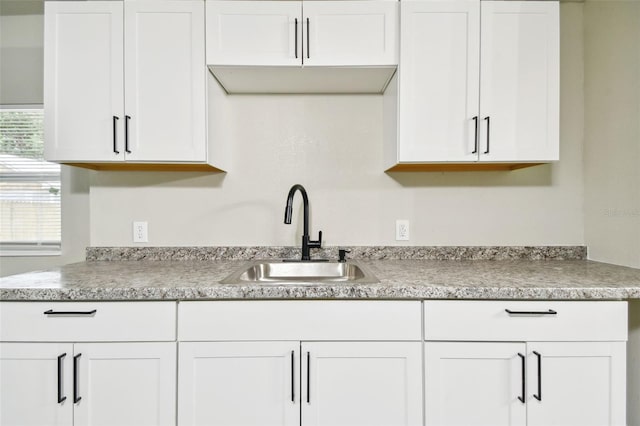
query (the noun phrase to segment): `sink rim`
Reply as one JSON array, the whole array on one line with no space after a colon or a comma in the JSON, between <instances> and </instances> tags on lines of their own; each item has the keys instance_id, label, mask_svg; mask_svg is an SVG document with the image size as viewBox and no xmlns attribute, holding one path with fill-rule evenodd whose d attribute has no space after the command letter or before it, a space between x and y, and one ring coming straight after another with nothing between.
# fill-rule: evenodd
<instances>
[{"instance_id":1,"label":"sink rim","mask_svg":"<svg viewBox=\"0 0 640 426\"><path fill-rule=\"evenodd\" d=\"M380 283L379 279L370 271L368 267L355 260L348 260L345 262L340 262L331 260L327 261L293 261L290 259L257 259L246 262L220 281L220 284L243 285L257 285L276 286L283 285L287 286L300 285L336 285L367 284ZM338 264L351 265L361 270L363 276L353 279L335 279L323 277L319 278L300 276L293 276L289 278L281 279L243 279L242 276L251 269L264 264L291 265L299 265L304 264L315 265L322 267L321 265L336 265Z\"/></svg>"}]
</instances>

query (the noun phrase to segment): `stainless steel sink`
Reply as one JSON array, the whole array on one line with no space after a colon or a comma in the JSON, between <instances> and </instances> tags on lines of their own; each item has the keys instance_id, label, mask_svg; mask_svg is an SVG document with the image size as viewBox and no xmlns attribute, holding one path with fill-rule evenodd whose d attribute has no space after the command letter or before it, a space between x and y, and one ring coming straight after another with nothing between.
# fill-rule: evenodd
<instances>
[{"instance_id":1,"label":"stainless steel sink","mask_svg":"<svg viewBox=\"0 0 640 426\"><path fill-rule=\"evenodd\" d=\"M222 280L221 284L240 284L244 283L279 284L292 283L303 284L316 284L324 282L367 283L375 283L380 281L362 265L354 261L342 262L295 262L273 261L252 261Z\"/></svg>"}]
</instances>

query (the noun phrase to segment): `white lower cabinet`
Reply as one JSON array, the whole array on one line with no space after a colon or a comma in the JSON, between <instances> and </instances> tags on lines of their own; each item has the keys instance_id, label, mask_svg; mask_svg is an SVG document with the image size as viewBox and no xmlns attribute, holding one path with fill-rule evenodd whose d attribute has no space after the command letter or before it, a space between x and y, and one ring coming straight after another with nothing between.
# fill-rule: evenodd
<instances>
[{"instance_id":1,"label":"white lower cabinet","mask_svg":"<svg viewBox=\"0 0 640 426\"><path fill-rule=\"evenodd\" d=\"M527 362L527 406L528 424L536 426L557 425L572 426L626 425L626 409L625 398L626 381L625 374L626 346L624 342L536 342L527 344L528 353Z\"/></svg>"},{"instance_id":2,"label":"white lower cabinet","mask_svg":"<svg viewBox=\"0 0 640 426\"><path fill-rule=\"evenodd\" d=\"M425 342L425 375L426 425L433 426L462 425L517 426L526 425L526 407L518 400L521 390L521 366L518 353L525 353L525 343L465 342Z\"/></svg>"},{"instance_id":3,"label":"white lower cabinet","mask_svg":"<svg viewBox=\"0 0 640 426\"><path fill-rule=\"evenodd\" d=\"M74 426L120 425L141 426L167 426L175 424L175 410L176 344L172 342L147 342L143 343L83 343L74 345L74 360L77 364L77 383L74 392L76 399L81 398L74 406Z\"/></svg>"},{"instance_id":4,"label":"white lower cabinet","mask_svg":"<svg viewBox=\"0 0 640 426\"><path fill-rule=\"evenodd\" d=\"M1 302L0 307L0 425L5 426L165 426L176 425L176 378L175 303L169 302L55 302Z\"/></svg>"},{"instance_id":5,"label":"white lower cabinet","mask_svg":"<svg viewBox=\"0 0 640 426\"><path fill-rule=\"evenodd\" d=\"M303 342L301 346L302 356L302 388L301 392L302 404L302 426L361 426L422 425L422 400L421 348L419 342Z\"/></svg>"},{"instance_id":6,"label":"white lower cabinet","mask_svg":"<svg viewBox=\"0 0 640 426\"><path fill-rule=\"evenodd\" d=\"M3 426L43 425L94 426L100 425L167 426L175 424L175 393L176 351L174 342L147 342L135 343L0 343L0 375L1 379L0 422Z\"/></svg>"},{"instance_id":7,"label":"white lower cabinet","mask_svg":"<svg viewBox=\"0 0 640 426\"><path fill-rule=\"evenodd\" d=\"M231 425L254 426L288 425L295 426L422 426L422 350L420 323L420 302L412 301L222 301L218 302L185 302L179 304L179 348L178 423L182 426L227 426ZM409 341L394 340L394 335Z\"/></svg>"},{"instance_id":8,"label":"white lower cabinet","mask_svg":"<svg viewBox=\"0 0 640 426\"><path fill-rule=\"evenodd\" d=\"M0 343L0 424L4 426L32 425L63 426L72 425L73 408L72 397L69 393L72 386L72 376L65 373L71 373L71 363L73 352L73 345L68 343Z\"/></svg>"},{"instance_id":9,"label":"white lower cabinet","mask_svg":"<svg viewBox=\"0 0 640 426\"><path fill-rule=\"evenodd\" d=\"M627 302L426 301L424 306L425 336L425 426L474 425L498 426L515 425L542 426L624 426L626 414L626 358Z\"/></svg>"},{"instance_id":10,"label":"white lower cabinet","mask_svg":"<svg viewBox=\"0 0 640 426\"><path fill-rule=\"evenodd\" d=\"M299 425L300 414L299 407L299 344L295 342L180 342L179 347L179 368L178 387L179 391L178 416L178 424L186 425Z\"/></svg>"},{"instance_id":11,"label":"white lower cabinet","mask_svg":"<svg viewBox=\"0 0 640 426\"><path fill-rule=\"evenodd\" d=\"M90 302L0 302L0 426L146 426L312 426L625 426L627 302L487 301L324 301Z\"/></svg>"},{"instance_id":12,"label":"white lower cabinet","mask_svg":"<svg viewBox=\"0 0 640 426\"><path fill-rule=\"evenodd\" d=\"M421 350L419 342L180 342L179 387L179 425L256 425L291 425L320 426L337 425L362 426L422 425L421 376Z\"/></svg>"}]
</instances>

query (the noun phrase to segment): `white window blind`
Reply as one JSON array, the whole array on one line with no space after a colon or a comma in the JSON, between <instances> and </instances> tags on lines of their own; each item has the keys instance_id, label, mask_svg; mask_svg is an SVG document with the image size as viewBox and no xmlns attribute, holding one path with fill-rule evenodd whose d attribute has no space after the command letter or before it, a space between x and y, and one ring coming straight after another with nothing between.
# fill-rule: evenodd
<instances>
[{"instance_id":1,"label":"white window blind","mask_svg":"<svg viewBox=\"0 0 640 426\"><path fill-rule=\"evenodd\" d=\"M61 236L60 175L60 165L43 161L43 109L0 109L0 253L5 254L25 254L30 253L41 254L46 251L59 251Z\"/></svg>"}]
</instances>

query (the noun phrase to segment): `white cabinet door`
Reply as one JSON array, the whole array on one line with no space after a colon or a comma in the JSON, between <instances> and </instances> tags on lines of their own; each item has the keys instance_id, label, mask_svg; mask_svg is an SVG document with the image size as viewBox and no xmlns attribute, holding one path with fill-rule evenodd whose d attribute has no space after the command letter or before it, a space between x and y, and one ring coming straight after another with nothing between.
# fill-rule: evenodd
<instances>
[{"instance_id":1,"label":"white cabinet door","mask_svg":"<svg viewBox=\"0 0 640 426\"><path fill-rule=\"evenodd\" d=\"M73 345L65 343L1 343L0 348L0 423L4 426L59 426L71 426L73 411L71 368Z\"/></svg>"},{"instance_id":2,"label":"white cabinet door","mask_svg":"<svg viewBox=\"0 0 640 426\"><path fill-rule=\"evenodd\" d=\"M528 343L528 421L528 426L549 426L553 425L572 426L621 426L626 424L626 406L625 402L626 382L625 372L626 362L625 342L556 342L554 343Z\"/></svg>"},{"instance_id":3,"label":"white cabinet door","mask_svg":"<svg viewBox=\"0 0 640 426\"><path fill-rule=\"evenodd\" d=\"M399 106L400 120L398 162L468 162L477 161L476 128L479 100L480 2L475 0L456 1L401 1L401 42L402 60L399 68L400 78Z\"/></svg>"},{"instance_id":4,"label":"white cabinet door","mask_svg":"<svg viewBox=\"0 0 640 426\"><path fill-rule=\"evenodd\" d=\"M305 65L336 66L397 65L398 1L310 1L303 3L303 61Z\"/></svg>"},{"instance_id":5,"label":"white cabinet door","mask_svg":"<svg viewBox=\"0 0 640 426\"><path fill-rule=\"evenodd\" d=\"M45 158L54 161L122 161L124 157L123 126L123 3L111 1L94 1L90 2L45 2L45 90L44 95L45 117Z\"/></svg>"},{"instance_id":6,"label":"white cabinet door","mask_svg":"<svg viewBox=\"0 0 640 426\"><path fill-rule=\"evenodd\" d=\"M204 4L200 1L141 1L125 1L125 104L128 144L127 161L161 162L206 162L205 82L206 72L204 57Z\"/></svg>"},{"instance_id":7,"label":"white cabinet door","mask_svg":"<svg viewBox=\"0 0 640 426\"><path fill-rule=\"evenodd\" d=\"M306 426L366 426L413 425L418 426L422 424L422 405L421 342L304 342L301 349L302 359L302 424Z\"/></svg>"},{"instance_id":8,"label":"white cabinet door","mask_svg":"<svg viewBox=\"0 0 640 426\"><path fill-rule=\"evenodd\" d=\"M427 426L463 426L480 425L485 426L526 425L526 404L519 399L523 396L523 375L522 356L526 356L526 347L523 343L465 342L425 342L425 410Z\"/></svg>"},{"instance_id":9,"label":"white cabinet door","mask_svg":"<svg viewBox=\"0 0 640 426\"><path fill-rule=\"evenodd\" d=\"M95 426L99 425L120 426L164 426L175 425L176 387L176 344L172 342L147 342L145 343L87 343L75 344L73 361L77 364L77 371L75 396L80 399L74 406L74 426Z\"/></svg>"},{"instance_id":10,"label":"white cabinet door","mask_svg":"<svg viewBox=\"0 0 640 426\"><path fill-rule=\"evenodd\" d=\"M277 66L300 66L302 53L302 22L301 3L297 1L216 1L206 0L207 65L254 65Z\"/></svg>"},{"instance_id":11,"label":"white cabinet door","mask_svg":"<svg viewBox=\"0 0 640 426\"><path fill-rule=\"evenodd\" d=\"M300 425L299 364L299 342L181 342L179 349L179 379L178 424L185 426L207 425L212 426L250 426L279 425L296 426Z\"/></svg>"},{"instance_id":12,"label":"white cabinet door","mask_svg":"<svg viewBox=\"0 0 640 426\"><path fill-rule=\"evenodd\" d=\"M482 1L481 41L481 61L480 115L482 125L480 149L480 161L548 161L559 159L559 2L537 1Z\"/></svg>"}]
</instances>

